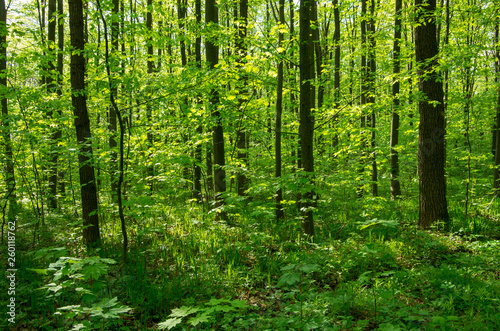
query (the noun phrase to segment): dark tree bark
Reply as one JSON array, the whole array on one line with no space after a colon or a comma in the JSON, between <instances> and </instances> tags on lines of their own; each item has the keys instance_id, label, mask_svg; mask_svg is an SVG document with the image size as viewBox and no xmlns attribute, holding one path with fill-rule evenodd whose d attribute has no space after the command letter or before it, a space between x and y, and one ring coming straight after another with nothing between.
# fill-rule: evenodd
<instances>
[{"instance_id":1,"label":"dark tree bark","mask_svg":"<svg viewBox=\"0 0 500 331\"><path fill-rule=\"evenodd\" d=\"M376 66L376 55L375 48L376 44L375 39L375 8L376 4L375 0L371 0L370 10L369 33L367 38L368 42L368 75L367 75L369 87L369 93L367 97L367 102L370 106L371 110L370 112L371 132L371 138L370 142L371 150L371 172L372 192L373 196L378 196L378 175L375 149L376 145L376 116L374 104L375 102L375 88Z\"/></svg>"},{"instance_id":2,"label":"dark tree bark","mask_svg":"<svg viewBox=\"0 0 500 331\"><path fill-rule=\"evenodd\" d=\"M364 107L368 103L367 98L369 86L368 85L368 72L369 72L367 60L367 23L366 25L367 17L367 7L366 0L361 0L361 16L360 29L361 31L360 35L361 39L361 63L360 72L361 70L360 79L361 79L360 86L360 104L361 108L360 123L361 144L360 149L360 162L358 171L358 175L360 183L358 184L357 195L360 199L364 194L364 180L365 174L367 141L366 122L367 116Z\"/></svg>"},{"instance_id":3,"label":"dark tree bark","mask_svg":"<svg viewBox=\"0 0 500 331\"><path fill-rule=\"evenodd\" d=\"M195 157L196 161L194 169L194 197L200 204L202 201L202 173L201 169L202 159L202 144L198 143L195 150ZM198 32L196 36L195 45L195 60L197 68L201 70L202 66L201 45L201 34ZM201 6L201 0L195 0L195 13L197 25L201 30L202 21ZM203 132L203 128L200 124L197 128L197 132L200 136ZM202 101L200 94L197 97L197 103L200 105Z\"/></svg>"},{"instance_id":4,"label":"dark tree bark","mask_svg":"<svg viewBox=\"0 0 500 331\"><path fill-rule=\"evenodd\" d=\"M224 134L221 115L218 108L219 102L219 95L217 89L212 89L209 94L209 107L214 123L212 134L212 148L214 168L214 186L215 208L221 208L224 204L224 199L223 195L226 191L225 164L224 139ZM206 53L206 60L209 64L211 70L219 63L219 49L212 36L207 38L205 45ZM209 26L218 25L218 12L215 0L205 0L205 23ZM226 212L221 211L217 213L216 219L227 220Z\"/></svg>"},{"instance_id":5,"label":"dark tree bark","mask_svg":"<svg viewBox=\"0 0 500 331\"><path fill-rule=\"evenodd\" d=\"M240 169L237 173L237 191L239 196L245 196L248 188L248 179L244 172L248 167L248 163L247 132L245 126L240 124L236 133L236 143L238 151L237 157L240 165ZM239 5L239 22L238 33L236 41L236 50L238 54L238 61L240 66L244 66L245 60L247 53L246 39L247 35L248 15L248 0L240 0ZM241 71L240 78L241 90L245 91L247 84L247 76L243 68ZM239 100L239 109L241 116L242 123L244 119L243 113L246 102L246 98L240 97Z\"/></svg>"},{"instance_id":6,"label":"dark tree bark","mask_svg":"<svg viewBox=\"0 0 500 331\"><path fill-rule=\"evenodd\" d=\"M155 70L154 66L153 51L152 26L152 22L153 0L147 0L146 27L148 32L147 43L147 73L151 76ZM152 156L152 152L149 150L153 148L153 144L154 136L153 138L152 115L152 111L150 103L147 103L146 108L146 113L147 121L149 128L147 132L148 150L147 155L150 160ZM154 166L152 162L148 162L147 171L148 182L149 190L149 194L152 194L154 189L153 185L154 171Z\"/></svg>"},{"instance_id":7,"label":"dark tree bark","mask_svg":"<svg viewBox=\"0 0 500 331\"><path fill-rule=\"evenodd\" d=\"M57 0L57 15L59 15L57 27L58 33L58 43L57 66L57 83L56 92L60 99L63 94L62 86L63 88L64 62L63 63L64 57L63 53L64 49L64 20L63 16L64 10L64 5L63 0ZM60 194L65 194L65 189L64 176L65 172L58 168L57 185L59 189ZM59 125L55 130L54 137L57 142L62 138L62 131ZM58 114L60 117L60 109L58 109Z\"/></svg>"},{"instance_id":8,"label":"dark tree bark","mask_svg":"<svg viewBox=\"0 0 500 331\"><path fill-rule=\"evenodd\" d=\"M85 69L84 46L84 32L83 5L82 0L68 0L68 4L70 23L70 36L72 49L70 70L71 78L72 102L75 126L78 146L78 157L82 204L83 230L83 238L88 248L93 248L101 245L100 231L99 226L97 192L95 179L91 141L90 121L87 109L87 95L85 89Z\"/></svg>"},{"instance_id":9,"label":"dark tree bark","mask_svg":"<svg viewBox=\"0 0 500 331\"><path fill-rule=\"evenodd\" d=\"M299 21L300 30L299 43L300 81L300 99L299 110L300 114L299 131L300 142L302 163L302 167L309 180L307 185L311 187L302 197L304 200L301 210L303 219L302 224L304 234L314 236L313 202L314 194L312 189L313 183L314 162L313 147L314 125L314 117L312 112L315 102L314 90L311 82L314 77L314 44L313 46L311 23L313 16L314 0L300 0Z\"/></svg>"},{"instance_id":10,"label":"dark tree bark","mask_svg":"<svg viewBox=\"0 0 500 331\"><path fill-rule=\"evenodd\" d=\"M333 84L334 90L333 92L334 106L337 111L340 109L340 82L341 54L340 39L341 35L340 14L338 0L333 0L334 12L334 33L333 37L334 49L334 80ZM333 140L333 147L338 146L338 136L336 133ZM336 123L337 121L333 122Z\"/></svg>"},{"instance_id":11,"label":"dark tree bark","mask_svg":"<svg viewBox=\"0 0 500 331\"><path fill-rule=\"evenodd\" d=\"M283 82L284 78L283 65L283 60L280 55L278 59L277 74L277 90L276 107L275 130L275 177L278 181L282 175L282 158L281 141L282 121L283 99ZM277 222L284 218L284 214L282 202L283 198L283 191L280 185L275 194L275 213ZM286 24L284 10L285 4L285 0L279 0L279 24L283 26ZM284 34L280 30L278 34L278 48L281 48L284 40Z\"/></svg>"},{"instance_id":12,"label":"dark tree bark","mask_svg":"<svg viewBox=\"0 0 500 331\"><path fill-rule=\"evenodd\" d=\"M48 61L46 82L47 92L49 95L57 91L57 80L53 78L56 70L57 61L56 32L56 27L58 19L57 4L57 0L49 0L48 5L48 30L47 37ZM52 142L52 152L50 156L49 175L48 185L49 187L49 193L47 198L48 202L48 206L52 209L57 209L57 185L58 177L57 162L59 153L57 149L57 139L58 141L57 133L59 130L51 130L50 135ZM54 116L54 112L51 106L47 114L56 124L58 116Z\"/></svg>"},{"instance_id":13,"label":"dark tree bark","mask_svg":"<svg viewBox=\"0 0 500 331\"><path fill-rule=\"evenodd\" d=\"M422 95L419 104L420 123L419 128L419 151L418 149L420 203L419 218L418 224L420 228L427 229L437 221L442 221L448 224L449 218L446 195L445 160L445 117L443 100L444 96L443 85L438 72L438 50L435 12L436 8L436 0L416 0L415 5L417 9L415 36L415 49L419 80L419 90Z\"/></svg>"},{"instance_id":14,"label":"dark tree bark","mask_svg":"<svg viewBox=\"0 0 500 331\"><path fill-rule=\"evenodd\" d=\"M399 73L400 75L400 46L402 23L401 24L402 0L395 0L395 22L393 48L393 70L392 91L393 103L391 127L390 147L391 157L390 155L391 169L391 195L393 199L397 199L401 194L401 189L399 179L399 159L398 152L396 148L398 144L399 136L400 115L399 117L400 100L399 96L400 90Z\"/></svg>"},{"instance_id":15,"label":"dark tree bark","mask_svg":"<svg viewBox=\"0 0 500 331\"><path fill-rule=\"evenodd\" d=\"M500 44L500 19L497 18L495 30L496 60L495 64L497 88L496 116L496 123L494 133L494 143L495 148L494 161L494 171L493 186L497 195L500 193Z\"/></svg>"},{"instance_id":16,"label":"dark tree bark","mask_svg":"<svg viewBox=\"0 0 500 331\"><path fill-rule=\"evenodd\" d=\"M118 165L117 161L118 157L117 148L118 144L116 138L118 126L117 123L117 115L114 107L111 105L109 106L108 129L110 131L109 142L109 148L111 152L110 157L110 172L111 196L115 202L117 198L118 182L117 183L118 175ZM119 43L119 23L118 19L119 15L119 0L112 0L111 41L111 50L112 62L113 64L117 63L117 59ZM112 83L110 92L116 100L118 93L118 86ZM113 72L116 72L114 65L113 67Z\"/></svg>"},{"instance_id":17,"label":"dark tree bark","mask_svg":"<svg viewBox=\"0 0 500 331\"><path fill-rule=\"evenodd\" d=\"M0 124L1 134L3 139L5 164L5 178L7 191L4 198L9 202L8 217L9 221L14 220L16 213L16 196L15 187L16 187L13 155L11 138L9 112L8 111L8 100L4 93L0 98L1 108ZM7 21L7 13L5 5L5 0L0 0L0 86L3 91L7 91L7 40L8 30L6 25Z\"/></svg>"}]
</instances>

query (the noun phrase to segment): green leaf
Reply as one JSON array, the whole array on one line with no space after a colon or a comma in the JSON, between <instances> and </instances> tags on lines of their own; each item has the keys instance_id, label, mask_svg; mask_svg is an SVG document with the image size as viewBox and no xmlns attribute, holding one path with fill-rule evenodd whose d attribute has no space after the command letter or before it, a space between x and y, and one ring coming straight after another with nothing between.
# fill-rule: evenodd
<instances>
[{"instance_id":1,"label":"green leaf","mask_svg":"<svg viewBox=\"0 0 500 331\"><path fill-rule=\"evenodd\" d=\"M197 312L201 310L198 308L186 306L181 306L183 307L172 309L172 313L168 316L171 317L181 317L181 318Z\"/></svg>"},{"instance_id":2,"label":"green leaf","mask_svg":"<svg viewBox=\"0 0 500 331\"><path fill-rule=\"evenodd\" d=\"M240 308L242 309L248 307L247 302L244 300L240 300L236 299L232 301L231 300L231 305L236 308Z\"/></svg>"},{"instance_id":3,"label":"green leaf","mask_svg":"<svg viewBox=\"0 0 500 331\"><path fill-rule=\"evenodd\" d=\"M301 281L301 277L300 274L294 272L292 273L286 273L280 277L280 278L277 285L280 286L282 286L286 284L289 285L293 285Z\"/></svg>"},{"instance_id":4,"label":"green leaf","mask_svg":"<svg viewBox=\"0 0 500 331\"><path fill-rule=\"evenodd\" d=\"M298 269L303 272L307 274L317 271L318 271L319 267L317 264L302 264L304 265L300 265Z\"/></svg>"},{"instance_id":5,"label":"green leaf","mask_svg":"<svg viewBox=\"0 0 500 331\"><path fill-rule=\"evenodd\" d=\"M180 318L170 318L165 321L158 324L158 328L161 330L167 329L170 330L182 322L182 319Z\"/></svg>"},{"instance_id":6,"label":"green leaf","mask_svg":"<svg viewBox=\"0 0 500 331\"><path fill-rule=\"evenodd\" d=\"M210 322L210 314L204 313L202 314L200 314L190 319L189 319L188 323L194 326L196 326L201 323L206 323Z\"/></svg>"}]
</instances>

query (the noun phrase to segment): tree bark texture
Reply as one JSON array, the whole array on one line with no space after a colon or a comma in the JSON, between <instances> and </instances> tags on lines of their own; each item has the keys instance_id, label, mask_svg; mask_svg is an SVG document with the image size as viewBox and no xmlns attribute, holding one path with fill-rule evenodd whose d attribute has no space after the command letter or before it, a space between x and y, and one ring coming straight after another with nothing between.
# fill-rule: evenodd
<instances>
[{"instance_id":1,"label":"tree bark texture","mask_svg":"<svg viewBox=\"0 0 500 331\"><path fill-rule=\"evenodd\" d=\"M209 108L214 122L212 134L212 147L214 170L213 168L214 178L214 186L215 208L223 207L224 201L223 195L226 190L225 165L224 138L224 134L221 115L218 108L219 102L219 95L217 89L211 89L209 96ZM206 40L205 46L206 52L206 60L209 64L211 70L219 63L219 48L211 37ZM218 25L218 12L215 0L206 0L205 5L205 23L209 26L214 25ZM226 212L217 212L217 219L226 219Z\"/></svg>"},{"instance_id":2,"label":"tree bark texture","mask_svg":"<svg viewBox=\"0 0 500 331\"><path fill-rule=\"evenodd\" d=\"M445 160L445 119L443 99L444 95L442 82L439 77L437 60L438 50L435 12L436 8L436 0L416 0L415 5L417 9L417 25L415 29L415 51L418 68L419 84L419 90L422 96L419 102L419 112L420 116L418 160L419 188L420 193L419 197L420 205L418 226L422 229L427 229L437 221L444 221L447 225L449 218L446 195Z\"/></svg>"},{"instance_id":3,"label":"tree bark texture","mask_svg":"<svg viewBox=\"0 0 500 331\"><path fill-rule=\"evenodd\" d=\"M83 239L89 248L100 246L101 242L99 225L97 191L94 171L91 138L90 122L87 107L87 97L85 89L85 69L84 46L84 31L83 8L82 0L69 0L70 35L72 50L70 68L73 112L78 146L78 157L81 192L83 225Z\"/></svg>"},{"instance_id":4,"label":"tree bark texture","mask_svg":"<svg viewBox=\"0 0 500 331\"><path fill-rule=\"evenodd\" d=\"M399 96L400 90L399 73L400 75L400 49L401 31L402 25L401 21L402 5L402 0L395 0L395 22L393 48L393 70L392 91L393 103L391 123L390 150L390 158L391 170L390 174L391 182L391 195L394 200L401 195L401 188L399 180L399 156L396 148L399 141L399 132L400 118L399 114L400 102Z\"/></svg>"},{"instance_id":5,"label":"tree bark texture","mask_svg":"<svg viewBox=\"0 0 500 331\"><path fill-rule=\"evenodd\" d=\"M280 180L282 173L282 151L281 140L282 136L281 132L282 128L283 93L284 70L283 63L283 59L279 57L277 69L277 91L276 106L275 129L275 179ZM275 213L276 221L279 221L284 218L284 212L282 203L283 197L283 191L280 185L275 194ZM282 27L286 24L284 10L285 4L285 0L279 0L279 23ZM282 47L284 39L284 35L280 30L278 34L278 48Z\"/></svg>"},{"instance_id":6,"label":"tree bark texture","mask_svg":"<svg viewBox=\"0 0 500 331\"><path fill-rule=\"evenodd\" d=\"M314 118L312 112L314 105L314 89L311 82L314 77L314 51L312 35L311 23L314 5L313 0L300 0L299 25L300 29L299 36L300 86L300 98L299 111L300 115L299 122L299 132L301 152L302 166L306 176L308 176L308 188L302 198L304 202L301 209L303 219L302 223L303 231L306 235L314 236L313 203L314 192L312 188L313 184L312 176L314 171L313 138L314 134Z\"/></svg>"},{"instance_id":7,"label":"tree bark texture","mask_svg":"<svg viewBox=\"0 0 500 331\"><path fill-rule=\"evenodd\" d=\"M9 201L8 217L9 221L14 219L16 212L16 194L15 189L16 185L13 154L10 127L10 122L8 108L8 98L3 94L0 100L1 106L0 126L2 138L3 138L5 166L5 176L7 192L4 197ZM0 0L0 86L3 91L7 91L7 74L6 70L7 66L7 38L8 32L6 24L7 22L7 13L5 5L5 0Z\"/></svg>"}]
</instances>

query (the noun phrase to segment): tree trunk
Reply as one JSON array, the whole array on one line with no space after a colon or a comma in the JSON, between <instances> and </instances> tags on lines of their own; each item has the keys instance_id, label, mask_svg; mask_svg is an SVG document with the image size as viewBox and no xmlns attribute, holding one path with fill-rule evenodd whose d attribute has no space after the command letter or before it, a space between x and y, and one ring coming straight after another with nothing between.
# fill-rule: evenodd
<instances>
[{"instance_id":1,"label":"tree trunk","mask_svg":"<svg viewBox=\"0 0 500 331\"><path fill-rule=\"evenodd\" d=\"M314 0L300 0L299 22L300 32L299 40L300 92L299 114L300 112L299 132L302 163L302 167L308 180L306 185L310 186L302 197L304 200L301 210L303 220L302 225L304 234L314 236L313 204L314 192L312 188L313 184L314 160L313 150L314 118L312 112L315 102L313 85L311 81L314 77L314 44L313 46L311 23L313 16Z\"/></svg>"},{"instance_id":2,"label":"tree trunk","mask_svg":"<svg viewBox=\"0 0 500 331\"><path fill-rule=\"evenodd\" d=\"M495 67L496 71L497 91L496 114L496 126L494 132L495 141L494 168L494 178L493 185L497 196L500 192L500 44L500 19L497 18L495 33L496 56L496 63Z\"/></svg>"},{"instance_id":3,"label":"tree trunk","mask_svg":"<svg viewBox=\"0 0 500 331\"><path fill-rule=\"evenodd\" d=\"M372 193L373 196L378 196L378 175L376 159L376 153L375 149L376 145L376 116L374 104L375 102L375 81L376 73L375 30L375 7L376 3L375 0L371 0L369 28L368 41L368 75L367 75L369 87L369 93L367 97L367 102L370 106L371 110L370 114L371 126L371 163L372 167L371 171Z\"/></svg>"},{"instance_id":4,"label":"tree trunk","mask_svg":"<svg viewBox=\"0 0 500 331\"><path fill-rule=\"evenodd\" d=\"M5 178L7 191L4 198L9 201L8 218L9 221L14 221L16 214L16 195L15 188L16 184L15 179L15 175L10 127L10 122L8 110L8 101L4 93L0 101L1 105L0 127L3 140L5 159ZM7 89L7 41L8 29L6 24L7 20L7 13L5 5L5 0L0 0L0 86L5 92Z\"/></svg>"},{"instance_id":5,"label":"tree trunk","mask_svg":"<svg viewBox=\"0 0 500 331\"><path fill-rule=\"evenodd\" d=\"M443 85L438 72L438 48L436 32L436 19L435 15L436 5L436 0L416 0L415 5L417 9L415 36L415 51L418 68L419 84L419 90L422 96L419 102L420 123L419 128L419 151L418 149L420 203L419 218L418 224L420 228L427 229L437 221L443 221L448 225L449 219L446 196L445 157L445 118L443 100L444 96Z\"/></svg>"},{"instance_id":6,"label":"tree trunk","mask_svg":"<svg viewBox=\"0 0 500 331\"><path fill-rule=\"evenodd\" d=\"M283 82L284 78L283 65L283 60L280 55L278 59L277 74L277 90L276 107L275 130L275 179L280 180L282 173L282 162L281 139L282 122L283 94ZM277 223L284 218L284 214L282 202L283 198L283 191L281 187L281 183L278 183L279 187L275 194L275 214ZM285 0L279 0L279 24L283 26L286 24L284 10L285 4ZM283 46L284 35L280 28L278 35L278 50Z\"/></svg>"},{"instance_id":7,"label":"tree trunk","mask_svg":"<svg viewBox=\"0 0 500 331\"><path fill-rule=\"evenodd\" d=\"M240 169L237 173L237 191L239 196L244 196L248 187L248 179L244 173L248 167L248 151L246 143L247 141L247 132L245 126L240 124L236 133L236 143L238 151L237 157L240 165ZM247 49L246 42L248 19L248 0L240 0L239 5L240 12L239 15L239 25L236 45L236 49L238 53L238 61L241 67L243 67L246 61ZM245 91L247 86L247 76L243 68L241 68L240 78L240 89ZM240 96L239 101L240 120L243 122L245 117L243 115L246 102L246 98Z\"/></svg>"},{"instance_id":8,"label":"tree trunk","mask_svg":"<svg viewBox=\"0 0 500 331\"><path fill-rule=\"evenodd\" d=\"M81 191L83 226L83 239L89 249L101 245L98 212L98 204L92 153L90 122L87 107L87 97L85 89L85 69L84 46L84 32L83 5L82 0L68 0L71 44L73 51L71 55L71 63L70 67L72 96L72 102L78 147L78 152L79 170Z\"/></svg>"},{"instance_id":9,"label":"tree trunk","mask_svg":"<svg viewBox=\"0 0 500 331\"><path fill-rule=\"evenodd\" d=\"M398 144L400 119L399 113L400 103L399 95L400 91L400 76L399 78L400 70L400 46L402 23L401 25L402 0L395 0L395 22L393 48L393 71L392 90L393 104L391 125L390 148L391 155L390 156L391 170L390 174L391 178L391 194L393 199L397 199L401 194L401 189L399 179L399 159L398 152L396 148Z\"/></svg>"},{"instance_id":10,"label":"tree trunk","mask_svg":"<svg viewBox=\"0 0 500 331\"><path fill-rule=\"evenodd\" d=\"M341 35L340 14L338 0L333 0L334 12L334 28L335 28L333 37L334 47L334 80L333 84L334 88L333 96L335 109L339 112L340 106L340 80L341 58L341 52L340 39ZM338 144L338 136L336 132L333 141L333 147L336 147ZM333 123L337 123L336 119Z\"/></svg>"},{"instance_id":11,"label":"tree trunk","mask_svg":"<svg viewBox=\"0 0 500 331\"><path fill-rule=\"evenodd\" d=\"M214 186L215 208L221 208L224 204L224 199L223 195L226 190L225 165L224 140L224 135L221 115L218 108L219 104L219 95L216 89L212 89L209 94L209 107L214 123L212 135L212 148L214 168ZM213 39L214 37L212 36L207 38L205 46L206 52L206 61L209 63L210 69L214 69L218 63L219 59L219 50ZM218 25L218 12L215 0L206 0L205 5L205 23L208 25ZM216 218L226 220L227 218L225 211L218 210Z\"/></svg>"},{"instance_id":12,"label":"tree trunk","mask_svg":"<svg viewBox=\"0 0 500 331\"><path fill-rule=\"evenodd\" d=\"M149 188L149 194L152 195L154 189L153 185L154 173L154 166L152 160L153 138L152 115L152 111L150 103L147 103L146 108L146 113L148 129L147 131L148 151L147 153L148 157L147 174L148 179L147 181ZM147 43L147 73L151 76L154 72L153 46L152 33L152 22L153 0L147 0L146 28L148 32Z\"/></svg>"},{"instance_id":13,"label":"tree trunk","mask_svg":"<svg viewBox=\"0 0 500 331\"><path fill-rule=\"evenodd\" d=\"M361 138L360 151L360 161L358 172L359 182L357 192L358 199L364 195L364 182L367 142L366 131L366 112L364 108L367 103L367 95L368 91L367 78L368 69L366 55L367 48L366 31L366 22L367 18L366 9L366 0L361 0L361 21L360 25L361 35L361 66L360 68L361 72L360 76L361 80L360 85L360 106L361 110L360 121L360 134Z\"/></svg>"},{"instance_id":14,"label":"tree trunk","mask_svg":"<svg viewBox=\"0 0 500 331\"><path fill-rule=\"evenodd\" d=\"M109 148L111 152L110 157L110 174L111 192L112 200L116 201L117 197L118 185L117 178L118 180L118 165L117 160L118 156L117 149L118 144L116 140L117 130L117 115L114 107L111 104L108 109L109 113L108 120L108 130L110 131L109 142ZM119 23L118 19L119 15L119 0L112 0L111 30L111 55L113 64L117 63L118 59L117 59L119 43ZM118 88L116 84L112 84L110 92L116 100L118 93ZM113 65L112 71L117 72Z\"/></svg>"},{"instance_id":15,"label":"tree trunk","mask_svg":"<svg viewBox=\"0 0 500 331\"><path fill-rule=\"evenodd\" d=\"M200 204L202 201L202 173L201 169L202 159L202 143L197 143L195 151L195 157L196 161L194 169L194 197ZM201 70L202 66L201 45L201 34L198 32L196 36L195 45L195 59L197 68ZM195 14L196 18L197 26L201 28L202 24L201 4L201 0L195 0ZM203 132L203 128L200 124L197 128L197 133L201 136ZM197 97L197 103L200 105L202 103L200 94Z\"/></svg>"},{"instance_id":16,"label":"tree trunk","mask_svg":"<svg viewBox=\"0 0 500 331\"><path fill-rule=\"evenodd\" d=\"M57 0L49 0L48 5L48 28L47 39L48 61L46 82L47 92L50 95L56 91L57 87L57 80L54 80L53 75L55 74L57 62L56 31L56 25L58 20L57 5ZM52 209L57 209L57 185L58 177L57 162L59 153L57 149L57 134L58 130L51 129L50 135L51 139L51 150L49 170L49 179L48 183L49 187L49 193L47 198L48 202L48 206ZM47 116L56 124L59 116L54 116L54 111L50 106Z\"/></svg>"}]
</instances>

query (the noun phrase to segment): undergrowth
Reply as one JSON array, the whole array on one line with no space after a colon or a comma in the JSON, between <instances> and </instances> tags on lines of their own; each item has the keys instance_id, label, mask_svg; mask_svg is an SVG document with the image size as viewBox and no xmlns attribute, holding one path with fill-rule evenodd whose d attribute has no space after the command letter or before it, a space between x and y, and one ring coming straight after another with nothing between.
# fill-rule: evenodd
<instances>
[{"instance_id":1,"label":"undergrowth","mask_svg":"<svg viewBox=\"0 0 500 331\"><path fill-rule=\"evenodd\" d=\"M264 223L258 218L234 215L234 226L215 221L203 214L202 207L194 204L182 209L169 208L146 211L128 219L131 241L127 266L121 263L119 227L108 218L103 224L103 232L107 234L103 248L90 257L80 248L80 226L64 214L52 214L38 232L18 231L17 264L17 325L10 330L144 330L152 329L185 330L203 329L212 330L493 330L500 329L500 226L495 204L485 212L476 211L466 219L455 214L450 232L441 232L439 226L432 231L420 231L413 225L415 218L409 201L389 201L372 199L361 206L353 204L334 220L327 207L321 213L322 202L317 206L318 235L314 242L301 238L292 214L284 224ZM6 288L6 277L2 274L1 285ZM0 326L7 329L7 320L3 319ZM2 293L2 303L7 301L6 293Z\"/></svg>"}]
</instances>

